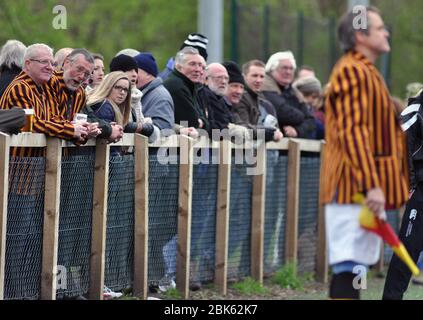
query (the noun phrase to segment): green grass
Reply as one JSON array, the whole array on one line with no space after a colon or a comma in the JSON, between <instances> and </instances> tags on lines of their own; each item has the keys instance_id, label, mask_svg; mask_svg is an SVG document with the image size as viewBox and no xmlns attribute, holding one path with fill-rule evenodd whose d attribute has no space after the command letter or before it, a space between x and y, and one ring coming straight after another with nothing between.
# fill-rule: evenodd
<instances>
[{"instance_id":1,"label":"green grass","mask_svg":"<svg viewBox=\"0 0 423 320\"><path fill-rule=\"evenodd\" d=\"M167 299L171 299L178 300L182 299L182 295L181 294L178 290L179 289L174 288L170 288L165 292L161 294Z\"/></svg>"},{"instance_id":2,"label":"green grass","mask_svg":"<svg viewBox=\"0 0 423 320\"><path fill-rule=\"evenodd\" d=\"M242 281L234 284L231 287L238 292L243 295L248 295L246 296L255 295L262 295L267 293L267 288L263 287L264 286L257 281L249 277Z\"/></svg>"},{"instance_id":3,"label":"green grass","mask_svg":"<svg viewBox=\"0 0 423 320\"><path fill-rule=\"evenodd\" d=\"M362 290L361 291L361 300L381 300L385 281L385 279L376 274L370 274L367 279L367 288ZM324 290L316 291L311 292L307 290L301 291L297 291L295 295L289 298L293 300L327 300L328 298L327 290L330 284L327 284ZM423 300L423 286L416 285L410 283L407 291L404 296L404 300Z\"/></svg>"},{"instance_id":4,"label":"green grass","mask_svg":"<svg viewBox=\"0 0 423 320\"><path fill-rule=\"evenodd\" d=\"M292 289L296 290L299 289L303 289L304 283L307 279L305 278L310 278L309 274L306 275L306 277L302 277L298 276L296 272L296 266L292 263L288 263L276 272L272 279L272 283L279 285L282 288ZM311 278L312 280L312 275Z\"/></svg>"}]
</instances>

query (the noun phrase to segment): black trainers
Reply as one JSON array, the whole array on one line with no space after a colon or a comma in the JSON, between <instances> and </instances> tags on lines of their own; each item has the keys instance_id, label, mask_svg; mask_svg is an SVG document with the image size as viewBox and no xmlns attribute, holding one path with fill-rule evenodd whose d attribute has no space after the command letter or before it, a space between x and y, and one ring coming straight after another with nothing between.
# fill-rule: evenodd
<instances>
[{"instance_id":1,"label":"black trainers","mask_svg":"<svg viewBox=\"0 0 423 320\"><path fill-rule=\"evenodd\" d=\"M200 281L194 281L190 283L189 288L192 291L197 291L201 289L202 285Z\"/></svg>"}]
</instances>

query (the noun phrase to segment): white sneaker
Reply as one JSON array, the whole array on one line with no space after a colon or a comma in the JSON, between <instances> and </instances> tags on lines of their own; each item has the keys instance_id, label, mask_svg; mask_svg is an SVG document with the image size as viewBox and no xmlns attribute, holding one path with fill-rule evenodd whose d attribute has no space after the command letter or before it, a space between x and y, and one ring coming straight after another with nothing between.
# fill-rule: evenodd
<instances>
[{"instance_id":1,"label":"white sneaker","mask_svg":"<svg viewBox=\"0 0 423 320\"><path fill-rule=\"evenodd\" d=\"M168 275L165 275L159 282L158 287L161 292L165 292L172 288L172 289L176 288L176 284L172 276Z\"/></svg>"},{"instance_id":2,"label":"white sneaker","mask_svg":"<svg viewBox=\"0 0 423 320\"><path fill-rule=\"evenodd\" d=\"M104 285L103 298L105 300L109 300L121 297L123 294L119 292L115 292L113 291L109 288L105 286Z\"/></svg>"}]
</instances>

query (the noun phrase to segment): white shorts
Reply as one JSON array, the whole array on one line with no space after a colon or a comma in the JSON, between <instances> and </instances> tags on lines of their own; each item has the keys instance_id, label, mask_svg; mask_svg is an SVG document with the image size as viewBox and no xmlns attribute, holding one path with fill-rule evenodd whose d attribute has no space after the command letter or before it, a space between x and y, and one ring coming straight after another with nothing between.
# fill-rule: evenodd
<instances>
[{"instance_id":1,"label":"white shorts","mask_svg":"<svg viewBox=\"0 0 423 320\"><path fill-rule=\"evenodd\" d=\"M359 216L361 209L361 205L341 204L333 204L325 205L326 231L326 235L329 252L329 264L331 265L345 261L354 261L366 265L374 265L379 259L381 248L381 238L377 235L366 230L360 227L359 222Z\"/></svg>"}]
</instances>

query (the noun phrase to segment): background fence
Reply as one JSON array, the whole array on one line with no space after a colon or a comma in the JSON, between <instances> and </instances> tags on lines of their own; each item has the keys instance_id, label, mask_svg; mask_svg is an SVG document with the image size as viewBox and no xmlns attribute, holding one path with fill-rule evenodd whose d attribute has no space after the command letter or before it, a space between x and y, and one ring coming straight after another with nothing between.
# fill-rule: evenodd
<instances>
[{"instance_id":1,"label":"background fence","mask_svg":"<svg viewBox=\"0 0 423 320\"><path fill-rule=\"evenodd\" d=\"M38 134L22 134L10 137L0 133L0 169L3 173L0 222L0 299L51 299L87 295L92 299L103 299L103 285L116 290L132 289L134 295L146 298L149 286L157 286L166 275L176 276L176 285L186 299L189 294L189 282L214 282L221 293L226 294L228 281L235 281L250 276L259 281L288 262L297 262L299 272L315 273L319 280L325 281L327 276L326 251L323 216L318 204L320 159L323 149L321 142L296 139L284 139L278 143L261 144L253 153L251 147L241 149L227 141L218 143L173 136L149 146L145 137L126 134L123 140L112 147L135 146L135 154L121 156L109 151L111 146L102 141L90 141L85 147L71 147L65 142ZM9 149L16 146L46 148L46 158L9 158ZM245 156L248 151L255 156L256 161L253 165ZM206 155L209 163L197 161L199 154ZM257 174L251 175L250 169L257 169ZM234 156L242 154L242 162Z\"/></svg>"},{"instance_id":2,"label":"background fence","mask_svg":"<svg viewBox=\"0 0 423 320\"><path fill-rule=\"evenodd\" d=\"M230 13L230 46L229 55L230 59L242 64L252 59L259 59L266 62L271 55L276 52L289 50L293 52L298 66L307 65L312 67L323 84L328 81L332 68L342 53L338 44L337 35L337 24L339 17L317 18L307 17L300 11L295 14L288 14L279 7L272 7L268 5L253 5L241 4L236 0L231 0ZM378 63L381 72L389 87L391 84L391 54L385 54Z\"/></svg>"}]
</instances>

